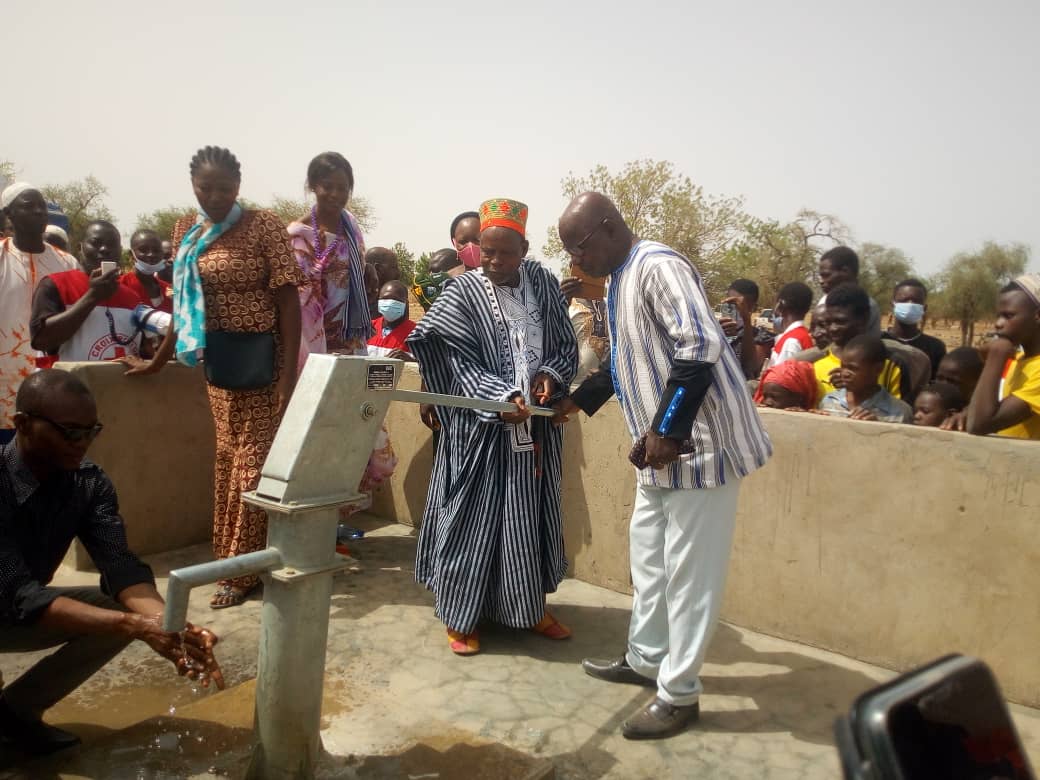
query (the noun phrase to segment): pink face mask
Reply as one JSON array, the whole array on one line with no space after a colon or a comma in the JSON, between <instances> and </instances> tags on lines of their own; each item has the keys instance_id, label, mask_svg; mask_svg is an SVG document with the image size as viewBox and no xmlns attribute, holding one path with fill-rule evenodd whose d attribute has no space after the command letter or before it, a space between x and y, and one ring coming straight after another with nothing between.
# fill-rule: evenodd
<instances>
[{"instance_id":1,"label":"pink face mask","mask_svg":"<svg viewBox=\"0 0 1040 780\"><path fill-rule=\"evenodd\" d=\"M473 269L478 268L482 265L480 261L481 255L479 244L474 243L470 243L461 248L457 248L459 259L466 268Z\"/></svg>"}]
</instances>

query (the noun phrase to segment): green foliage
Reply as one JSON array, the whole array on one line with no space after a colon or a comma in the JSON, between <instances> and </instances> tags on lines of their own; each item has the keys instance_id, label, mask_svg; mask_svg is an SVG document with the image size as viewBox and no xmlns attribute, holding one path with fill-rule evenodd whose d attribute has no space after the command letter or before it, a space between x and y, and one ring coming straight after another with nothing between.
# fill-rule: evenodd
<instances>
[{"instance_id":1,"label":"green foliage","mask_svg":"<svg viewBox=\"0 0 1040 780\"><path fill-rule=\"evenodd\" d=\"M751 278L758 283L760 290L760 305L764 307L772 306L782 285L792 281L801 281L812 284L819 256L824 248L849 241L849 230L837 217L804 209L793 222L783 224L777 221L762 220L755 217L746 217L743 226L743 236L728 249L720 265L721 284L726 285L735 278Z\"/></svg>"},{"instance_id":2,"label":"green foliage","mask_svg":"<svg viewBox=\"0 0 1040 780\"><path fill-rule=\"evenodd\" d=\"M987 241L979 251L974 253L959 253L949 260L942 273L934 280L937 288L929 302L931 311L939 316L960 322L962 344L967 345L975 342L975 322L994 317L999 290L1015 277L1023 273L1029 259L1029 249L1021 243L1003 244Z\"/></svg>"},{"instance_id":3,"label":"green foliage","mask_svg":"<svg viewBox=\"0 0 1040 780\"><path fill-rule=\"evenodd\" d=\"M146 214L139 214L136 221L135 230L153 230L164 240L171 239L173 230L177 221L187 215L195 213L197 207L191 206L179 206L171 205L164 208L158 209Z\"/></svg>"},{"instance_id":4,"label":"green foliage","mask_svg":"<svg viewBox=\"0 0 1040 780\"><path fill-rule=\"evenodd\" d=\"M915 277L916 273L910 259L899 249L869 242L862 245L858 251L861 263L860 268L859 283L878 304L882 313L891 313L893 292L896 284L908 278Z\"/></svg>"},{"instance_id":5,"label":"green foliage","mask_svg":"<svg viewBox=\"0 0 1040 780\"><path fill-rule=\"evenodd\" d=\"M115 223L114 216L103 200L109 191L98 179L91 175L83 179L69 182L65 184L40 187L46 200L57 203L68 217L70 225L69 234L71 251L77 254L87 225L94 220L107 220Z\"/></svg>"},{"instance_id":6,"label":"green foliage","mask_svg":"<svg viewBox=\"0 0 1040 780\"><path fill-rule=\"evenodd\" d=\"M306 199L297 199L280 196L275 196L269 205L264 207L276 214L286 225L311 213L312 203ZM377 223L373 207L368 200L363 197L352 197L347 208L354 215L363 234L372 231Z\"/></svg>"},{"instance_id":7,"label":"green foliage","mask_svg":"<svg viewBox=\"0 0 1040 780\"><path fill-rule=\"evenodd\" d=\"M414 253L409 250L403 242L397 242L391 249L397 257L400 271L400 277L406 284L410 284L415 277L416 262Z\"/></svg>"},{"instance_id":8,"label":"green foliage","mask_svg":"<svg viewBox=\"0 0 1040 780\"><path fill-rule=\"evenodd\" d=\"M427 252L423 252L418 259L414 263L411 275L406 276L402 270L402 280L411 285L416 278L421 278L429 274L429 263L433 253Z\"/></svg>"},{"instance_id":9,"label":"green foliage","mask_svg":"<svg viewBox=\"0 0 1040 780\"><path fill-rule=\"evenodd\" d=\"M569 200L585 191L598 191L611 198L634 233L642 238L663 242L682 253L696 264L710 292L721 294L729 280L724 265L725 255L741 237L746 219L741 199L709 196L686 176L676 171L672 163L664 161L638 160L627 163L620 173L614 174L601 164L581 178L570 173L561 183L564 197ZM551 226L542 252L549 257L562 258L564 253L556 227Z\"/></svg>"}]
</instances>

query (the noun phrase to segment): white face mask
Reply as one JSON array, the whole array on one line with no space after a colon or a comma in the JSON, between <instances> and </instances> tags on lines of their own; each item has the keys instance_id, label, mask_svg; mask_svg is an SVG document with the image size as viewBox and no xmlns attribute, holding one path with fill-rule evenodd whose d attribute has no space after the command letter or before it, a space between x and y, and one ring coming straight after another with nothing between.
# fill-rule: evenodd
<instances>
[{"instance_id":1,"label":"white face mask","mask_svg":"<svg viewBox=\"0 0 1040 780\"><path fill-rule=\"evenodd\" d=\"M135 261L135 269L142 273L150 276L158 273L165 269L166 263L164 260L160 260L158 263L152 264L145 263L138 258L135 252L131 249L131 254Z\"/></svg>"}]
</instances>

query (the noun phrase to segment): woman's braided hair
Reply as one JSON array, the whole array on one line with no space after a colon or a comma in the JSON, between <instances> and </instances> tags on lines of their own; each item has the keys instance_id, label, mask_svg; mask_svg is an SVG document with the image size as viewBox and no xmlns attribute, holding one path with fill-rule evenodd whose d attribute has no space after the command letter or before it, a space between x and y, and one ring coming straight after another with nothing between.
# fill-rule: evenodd
<instances>
[{"instance_id":1,"label":"woman's braided hair","mask_svg":"<svg viewBox=\"0 0 1040 780\"><path fill-rule=\"evenodd\" d=\"M194 177L202 166L209 164L223 169L234 176L236 180L241 180L241 171L239 161L228 149L214 146L206 146L196 152L190 163L190 173Z\"/></svg>"}]
</instances>

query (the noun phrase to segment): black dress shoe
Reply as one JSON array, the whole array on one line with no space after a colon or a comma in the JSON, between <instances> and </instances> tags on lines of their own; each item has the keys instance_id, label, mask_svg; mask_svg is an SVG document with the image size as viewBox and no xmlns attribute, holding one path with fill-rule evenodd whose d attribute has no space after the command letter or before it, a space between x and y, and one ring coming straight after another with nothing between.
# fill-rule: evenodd
<instances>
[{"instance_id":1,"label":"black dress shoe","mask_svg":"<svg viewBox=\"0 0 1040 780\"><path fill-rule=\"evenodd\" d=\"M81 740L76 735L38 720L24 719L13 712L4 700L0 697L0 739L9 743L15 748L27 754L38 756L47 755L80 744Z\"/></svg>"},{"instance_id":2,"label":"black dress shoe","mask_svg":"<svg viewBox=\"0 0 1040 780\"><path fill-rule=\"evenodd\" d=\"M609 682L634 684L648 686L656 686L656 680L644 676L635 671L627 662L627 658L623 655L613 660L588 658L583 660L582 665L586 674Z\"/></svg>"},{"instance_id":3,"label":"black dress shoe","mask_svg":"<svg viewBox=\"0 0 1040 780\"><path fill-rule=\"evenodd\" d=\"M635 740L668 738L683 731L691 723L699 718L699 703L685 706L672 705L656 696L653 701L638 714L622 725L622 734L626 739Z\"/></svg>"}]
</instances>

